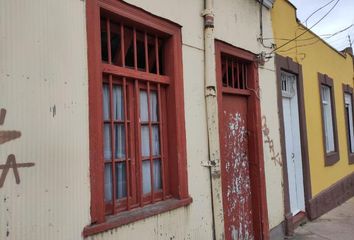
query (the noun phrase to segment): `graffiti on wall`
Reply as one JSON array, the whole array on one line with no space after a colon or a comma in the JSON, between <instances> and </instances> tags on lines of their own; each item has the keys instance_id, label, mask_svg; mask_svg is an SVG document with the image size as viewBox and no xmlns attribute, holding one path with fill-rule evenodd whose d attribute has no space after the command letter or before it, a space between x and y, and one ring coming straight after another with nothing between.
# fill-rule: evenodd
<instances>
[{"instance_id":1,"label":"graffiti on wall","mask_svg":"<svg viewBox=\"0 0 354 240\"><path fill-rule=\"evenodd\" d=\"M34 166L36 164L32 163L18 163L16 162L16 158L14 154L10 154L9 156L8 154L7 160L5 164L0 165L0 170L2 170L1 174L0 175L0 189L4 185L6 178L10 170L12 169L17 184L21 183L20 182L19 168L30 167ZM21 133L20 131L12 130L0 130L0 145L4 144L5 143L16 139L21 137ZM0 126L4 125L6 114L6 109L0 109Z\"/></svg>"},{"instance_id":2,"label":"graffiti on wall","mask_svg":"<svg viewBox=\"0 0 354 240\"><path fill-rule=\"evenodd\" d=\"M272 138L270 136L270 130L268 126L267 125L267 121L266 116L262 116L262 130L264 138L264 143L268 145L268 149L270 154L271 159L274 163L276 165L282 166L282 162L281 160L280 153L275 151L274 146L274 142Z\"/></svg>"}]
</instances>

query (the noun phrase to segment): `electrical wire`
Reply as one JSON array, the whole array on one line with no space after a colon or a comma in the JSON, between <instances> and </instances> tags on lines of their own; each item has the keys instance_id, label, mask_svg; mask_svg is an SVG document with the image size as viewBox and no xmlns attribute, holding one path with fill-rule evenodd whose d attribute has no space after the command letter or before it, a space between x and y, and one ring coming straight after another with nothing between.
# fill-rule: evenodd
<instances>
[{"instance_id":1,"label":"electrical wire","mask_svg":"<svg viewBox=\"0 0 354 240\"><path fill-rule=\"evenodd\" d=\"M280 51L278 52L286 52L296 48L309 46L315 44L321 40L323 39L319 38L315 41L310 43L299 45L297 45L288 49ZM349 29L354 26L354 24L351 24L351 25L332 34L324 39L325 40L327 40L343 32L348 30Z\"/></svg>"},{"instance_id":2,"label":"electrical wire","mask_svg":"<svg viewBox=\"0 0 354 240\"><path fill-rule=\"evenodd\" d=\"M319 8L312 13L306 18L304 22L305 24L306 27L307 25L307 21L316 13L324 8L336 0L331 0L331 1Z\"/></svg>"},{"instance_id":3,"label":"electrical wire","mask_svg":"<svg viewBox=\"0 0 354 240\"><path fill-rule=\"evenodd\" d=\"M294 38L283 44L279 47L276 48L272 50L269 54L271 54L283 47L294 41L305 34L305 33L309 32L312 28L319 24L324 18L328 16L337 5L340 1L341 0L337 0L336 2L328 12L314 24L309 28Z\"/></svg>"}]
</instances>

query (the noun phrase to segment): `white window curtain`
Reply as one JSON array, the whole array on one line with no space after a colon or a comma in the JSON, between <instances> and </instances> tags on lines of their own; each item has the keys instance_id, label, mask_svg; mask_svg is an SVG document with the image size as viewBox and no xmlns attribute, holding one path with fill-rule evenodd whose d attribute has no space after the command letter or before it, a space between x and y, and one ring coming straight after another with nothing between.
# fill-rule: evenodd
<instances>
[{"instance_id":1,"label":"white window curtain","mask_svg":"<svg viewBox=\"0 0 354 240\"><path fill-rule=\"evenodd\" d=\"M141 151L143 157L150 157L151 155L154 157L160 155L160 148L159 129L159 125L152 125L151 129L152 143L152 153L150 153L150 130L148 125L141 125ZM148 106L148 96L147 91L140 91L140 121L144 122L149 120L149 111L150 113L150 121L154 122L158 121L158 102L157 95L156 91L151 91L149 95L150 107L150 112ZM151 175L150 160L145 160L142 164L143 188L143 193L146 194L151 192ZM153 174L153 185L155 190L161 189L161 160L156 158L153 162L153 168L152 166Z\"/></svg>"},{"instance_id":2,"label":"white window curtain","mask_svg":"<svg viewBox=\"0 0 354 240\"><path fill-rule=\"evenodd\" d=\"M121 163L116 164L116 168L115 171L117 184L116 187L116 198L121 198L126 197L127 192L126 187L126 163L123 162Z\"/></svg>"},{"instance_id":3,"label":"white window curtain","mask_svg":"<svg viewBox=\"0 0 354 240\"><path fill-rule=\"evenodd\" d=\"M123 123L114 123L114 133L115 159L120 159L125 158L125 128ZM112 90L113 106L113 120L124 121L124 103L122 87L118 85L114 85ZM116 194L116 198L121 198L126 196L126 170L125 163L116 163L115 166ZM111 161L112 159L111 124L105 122L103 132L104 157L105 161ZM105 164L105 201L111 201L112 199L113 191L112 164ZM110 93L108 84L103 84L103 119L108 122L111 118L110 109Z\"/></svg>"},{"instance_id":4,"label":"white window curtain","mask_svg":"<svg viewBox=\"0 0 354 240\"><path fill-rule=\"evenodd\" d=\"M322 84L321 89L322 101L324 126L325 132L326 148L326 152L329 153L335 151L334 138L334 133L332 112L332 108L331 103L332 105L331 98L331 88L327 86L323 85Z\"/></svg>"}]
</instances>

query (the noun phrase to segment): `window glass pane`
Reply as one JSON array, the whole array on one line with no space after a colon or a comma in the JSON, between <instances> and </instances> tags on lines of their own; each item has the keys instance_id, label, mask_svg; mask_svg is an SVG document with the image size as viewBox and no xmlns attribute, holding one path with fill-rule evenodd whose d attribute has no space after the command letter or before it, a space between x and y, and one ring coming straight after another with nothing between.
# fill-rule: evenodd
<instances>
[{"instance_id":1,"label":"window glass pane","mask_svg":"<svg viewBox=\"0 0 354 240\"><path fill-rule=\"evenodd\" d=\"M160 159L156 159L152 162L154 163L153 167L154 177L154 190L158 190L162 189L161 176L162 175L161 172L161 161Z\"/></svg>"},{"instance_id":2,"label":"window glass pane","mask_svg":"<svg viewBox=\"0 0 354 240\"><path fill-rule=\"evenodd\" d=\"M151 91L150 94L150 100L151 112L151 116L150 114L151 121L158 121L158 109L157 92L155 91Z\"/></svg>"},{"instance_id":3,"label":"window glass pane","mask_svg":"<svg viewBox=\"0 0 354 240\"><path fill-rule=\"evenodd\" d=\"M115 127L115 158L124 158L125 156L125 129L123 124L116 124Z\"/></svg>"},{"instance_id":4,"label":"window glass pane","mask_svg":"<svg viewBox=\"0 0 354 240\"><path fill-rule=\"evenodd\" d=\"M349 141L348 143L350 151L352 154L354 151L354 140L353 119L353 115L352 95L350 94L345 94L345 99L346 115L348 126L347 132Z\"/></svg>"},{"instance_id":5,"label":"window glass pane","mask_svg":"<svg viewBox=\"0 0 354 240\"><path fill-rule=\"evenodd\" d=\"M107 160L111 160L112 156L111 141L110 128L110 124L104 124L104 159Z\"/></svg>"},{"instance_id":6,"label":"window glass pane","mask_svg":"<svg viewBox=\"0 0 354 240\"><path fill-rule=\"evenodd\" d=\"M325 133L326 145L326 151L327 153L335 151L334 140L334 134L333 123L331 101L331 91L330 87L326 86L322 86L321 88L323 112L324 124Z\"/></svg>"},{"instance_id":7,"label":"window glass pane","mask_svg":"<svg viewBox=\"0 0 354 240\"><path fill-rule=\"evenodd\" d=\"M147 92L145 91L140 91L140 120L143 121L148 121L148 105Z\"/></svg>"},{"instance_id":8,"label":"window glass pane","mask_svg":"<svg viewBox=\"0 0 354 240\"><path fill-rule=\"evenodd\" d=\"M141 126L141 148L142 156L147 157L145 156L150 156L150 152L149 139L149 127L147 126Z\"/></svg>"},{"instance_id":9,"label":"window glass pane","mask_svg":"<svg viewBox=\"0 0 354 240\"><path fill-rule=\"evenodd\" d=\"M109 85L107 84L103 84L103 119L105 120L109 120L110 118L110 102L109 89Z\"/></svg>"},{"instance_id":10,"label":"window glass pane","mask_svg":"<svg viewBox=\"0 0 354 240\"><path fill-rule=\"evenodd\" d=\"M143 194L150 193L151 191L151 183L150 166L150 162L148 159L147 161L143 161L142 167L143 183Z\"/></svg>"},{"instance_id":11,"label":"window glass pane","mask_svg":"<svg viewBox=\"0 0 354 240\"><path fill-rule=\"evenodd\" d=\"M152 128L152 155L155 156L160 154L160 150L159 135L159 126L157 125L153 125Z\"/></svg>"},{"instance_id":12,"label":"window glass pane","mask_svg":"<svg viewBox=\"0 0 354 240\"><path fill-rule=\"evenodd\" d=\"M116 164L116 169L115 171L117 184L116 187L117 187L116 191L117 199L122 198L127 196L126 181L126 163L122 162L124 163L120 163Z\"/></svg>"},{"instance_id":13,"label":"window glass pane","mask_svg":"<svg viewBox=\"0 0 354 240\"><path fill-rule=\"evenodd\" d=\"M123 96L122 87L117 85L114 85L113 88L113 103L114 119L117 120L124 120L124 103Z\"/></svg>"},{"instance_id":14,"label":"window glass pane","mask_svg":"<svg viewBox=\"0 0 354 240\"><path fill-rule=\"evenodd\" d=\"M112 173L111 164L106 164L105 167L104 179L105 179L104 185L105 189L105 201L111 201L112 199Z\"/></svg>"}]
</instances>

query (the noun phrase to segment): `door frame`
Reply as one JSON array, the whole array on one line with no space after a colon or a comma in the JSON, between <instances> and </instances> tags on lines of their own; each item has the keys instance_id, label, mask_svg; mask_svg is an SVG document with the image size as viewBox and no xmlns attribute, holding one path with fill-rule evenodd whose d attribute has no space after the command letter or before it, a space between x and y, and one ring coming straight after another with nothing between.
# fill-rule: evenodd
<instances>
[{"instance_id":1,"label":"door frame","mask_svg":"<svg viewBox=\"0 0 354 240\"><path fill-rule=\"evenodd\" d=\"M284 122L282 101L281 78L281 71L285 71L296 75L297 77L296 85L297 89L298 104L301 148L303 177L305 206L307 217L311 216L309 203L312 196L310 173L309 157L308 152L307 130L304 97L304 86L303 81L302 66L294 61L289 57L284 57L276 54L275 59L277 83L277 88L279 116L280 132L281 150L283 173L284 189L285 233L289 235L293 234L295 226L293 217L290 208L290 200L289 193L288 176L286 156L286 150Z\"/></svg>"},{"instance_id":2,"label":"door frame","mask_svg":"<svg viewBox=\"0 0 354 240\"><path fill-rule=\"evenodd\" d=\"M247 96L247 103L248 107L247 111L249 138L248 146L249 152L249 160L250 166L254 166L250 170L250 174L252 194L253 227L255 236L255 239L269 239L269 231L268 216L266 196L266 188L264 168L263 146L261 120L259 89L258 66L256 55L250 52L233 46L219 40L215 40L216 73L217 89L218 114L219 126L219 132L220 144L222 143L223 137L223 121L222 98L223 91L222 78L221 54L224 53L244 60L250 63L250 68L247 70L251 73L248 82L248 86L250 90ZM221 179L223 174L221 171Z\"/></svg>"}]
</instances>

